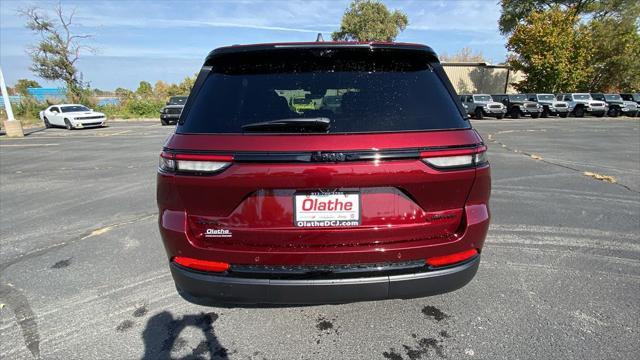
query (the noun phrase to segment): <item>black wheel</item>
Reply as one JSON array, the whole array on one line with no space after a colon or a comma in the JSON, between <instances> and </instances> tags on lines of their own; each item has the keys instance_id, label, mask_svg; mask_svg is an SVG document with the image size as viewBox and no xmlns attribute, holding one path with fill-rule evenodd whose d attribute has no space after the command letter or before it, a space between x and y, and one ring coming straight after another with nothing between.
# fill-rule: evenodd
<instances>
[{"instance_id":1,"label":"black wheel","mask_svg":"<svg viewBox=\"0 0 640 360\"><path fill-rule=\"evenodd\" d=\"M619 117L621 112L619 108L615 107L614 107L609 110L608 115L610 117Z\"/></svg>"},{"instance_id":2,"label":"black wheel","mask_svg":"<svg viewBox=\"0 0 640 360\"><path fill-rule=\"evenodd\" d=\"M531 116L533 118L538 118L542 115L539 113L532 113Z\"/></svg>"},{"instance_id":3,"label":"black wheel","mask_svg":"<svg viewBox=\"0 0 640 360\"><path fill-rule=\"evenodd\" d=\"M161 125L163 126L165 126L170 125L163 119L161 119Z\"/></svg>"},{"instance_id":4,"label":"black wheel","mask_svg":"<svg viewBox=\"0 0 640 360\"><path fill-rule=\"evenodd\" d=\"M474 112L474 114L475 118L479 120L483 119L483 112L481 108L477 107Z\"/></svg>"},{"instance_id":5,"label":"black wheel","mask_svg":"<svg viewBox=\"0 0 640 360\"><path fill-rule=\"evenodd\" d=\"M497 117L495 118L499 119L503 119L504 115L505 114L499 114L495 116Z\"/></svg>"},{"instance_id":6,"label":"black wheel","mask_svg":"<svg viewBox=\"0 0 640 360\"><path fill-rule=\"evenodd\" d=\"M567 118L568 116L568 114L566 113L561 113L559 116L562 118Z\"/></svg>"},{"instance_id":7,"label":"black wheel","mask_svg":"<svg viewBox=\"0 0 640 360\"><path fill-rule=\"evenodd\" d=\"M540 117L545 118L547 118L549 115L549 111L547 107L544 107L542 113L541 112Z\"/></svg>"},{"instance_id":8,"label":"black wheel","mask_svg":"<svg viewBox=\"0 0 640 360\"><path fill-rule=\"evenodd\" d=\"M512 107L510 113L510 117L513 119L519 119L520 117L520 112L518 108L516 107Z\"/></svg>"},{"instance_id":9,"label":"black wheel","mask_svg":"<svg viewBox=\"0 0 640 360\"><path fill-rule=\"evenodd\" d=\"M44 120L43 118L45 128L51 128L51 125L46 117L44 117Z\"/></svg>"},{"instance_id":10,"label":"black wheel","mask_svg":"<svg viewBox=\"0 0 640 360\"><path fill-rule=\"evenodd\" d=\"M583 107L577 107L574 111L574 115L579 118L584 117L585 112Z\"/></svg>"},{"instance_id":11,"label":"black wheel","mask_svg":"<svg viewBox=\"0 0 640 360\"><path fill-rule=\"evenodd\" d=\"M73 130L73 128L70 121L68 119L64 119L66 129L69 130Z\"/></svg>"}]
</instances>

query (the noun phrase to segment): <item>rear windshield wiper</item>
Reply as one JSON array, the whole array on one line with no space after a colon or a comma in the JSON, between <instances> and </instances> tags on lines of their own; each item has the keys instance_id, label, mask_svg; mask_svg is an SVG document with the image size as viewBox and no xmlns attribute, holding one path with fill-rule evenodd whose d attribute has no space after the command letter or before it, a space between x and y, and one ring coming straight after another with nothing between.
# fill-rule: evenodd
<instances>
[{"instance_id":1,"label":"rear windshield wiper","mask_svg":"<svg viewBox=\"0 0 640 360\"><path fill-rule=\"evenodd\" d=\"M286 129L297 130L301 132L324 132L329 131L331 119L324 117L318 117L316 118L290 118L280 119L263 122L258 122L246 124L241 126L242 130L250 131L271 130L269 129L277 130Z\"/></svg>"}]
</instances>

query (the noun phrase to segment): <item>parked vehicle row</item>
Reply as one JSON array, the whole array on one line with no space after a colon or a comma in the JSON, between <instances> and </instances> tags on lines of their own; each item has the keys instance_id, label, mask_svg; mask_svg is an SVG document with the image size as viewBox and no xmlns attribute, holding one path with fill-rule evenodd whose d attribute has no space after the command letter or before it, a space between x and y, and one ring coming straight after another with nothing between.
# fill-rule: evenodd
<instances>
[{"instance_id":1,"label":"parked vehicle row","mask_svg":"<svg viewBox=\"0 0 640 360\"><path fill-rule=\"evenodd\" d=\"M565 93L559 94L532 93L528 94L460 94L460 99L469 115L477 119L485 117L494 117L501 120L505 115L515 119L528 115L533 118L555 116L566 118L567 116L582 117L589 115L601 117L606 116L615 117L623 115L632 117L640 115L640 94L636 93L614 94L592 93Z\"/></svg>"},{"instance_id":2,"label":"parked vehicle row","mask_svg":"<svg viewBox=\"0 0 640 360\"><path fill-rule=\"evenodd\" d=\"M607 116L616 117L621 115L632 116L636 116L638 109L638 103L631 101L624 100L619 94L609 94L596 93L592 94L592 96L595 100L599 100L605 102L608 108Z\"/></svg>"}]
</instances>

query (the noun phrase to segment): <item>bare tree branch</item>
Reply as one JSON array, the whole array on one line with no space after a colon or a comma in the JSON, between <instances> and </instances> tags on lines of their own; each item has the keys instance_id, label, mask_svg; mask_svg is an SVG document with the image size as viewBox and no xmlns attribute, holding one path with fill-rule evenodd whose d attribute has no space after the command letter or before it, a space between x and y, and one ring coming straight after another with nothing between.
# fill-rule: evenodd
<instances>
[{"instance_id":1,"label":"bare tree branch","mask_svg":"<svg viewBox=\"0 0 640 360\"><path fill-rule=\"evenodd\" d=\"M39 35L40 40L36 45L28 47L28 51L33 63L31 68L38 76L50 80L60 80L65 82L72 100L80 100L84 85L75 64L84 52L96 52L93 48L82 43L93 36L89 34L74 34L72 26L76 12L75 8L71 9L69 13L65 14L62 4L58 3L54 11L55 15L54 19L49 18L45 12L36 7L30 7L18 10L18 13L27 19L26 27Z\"/></svg>"}]
</instances>

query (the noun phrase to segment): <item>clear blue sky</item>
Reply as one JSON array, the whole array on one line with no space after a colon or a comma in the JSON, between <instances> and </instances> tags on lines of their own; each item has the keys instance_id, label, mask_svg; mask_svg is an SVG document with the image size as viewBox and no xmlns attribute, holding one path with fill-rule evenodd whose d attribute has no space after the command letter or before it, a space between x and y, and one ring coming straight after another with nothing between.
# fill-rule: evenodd
<instances>
[{"instance_id":1,"label":"clear blue sky","mask_svg":"<svg viewBox=\"0 0 640 360\"><path fill-rule=\"evenodd\" d=\"M90 81L92 87L109 90L119 87L136 88L140 80L176 82L198 71L206 54L214 48L227 45L266 42L313 41L319 31L329 40L330 33L338 28L341 17L349 2L345 0L313 1L309 0L233 1L137 1L125 0L103 1L63 1L64 9L76 8L75 31L94 35L88 43L98 49L98 54L84 54L78 65L86 81ZM498 32L499 5L496 0L463 0L457 1L413 0L383 1L389 8L402 10L409 15L410 26L398 37L397 41L425 43L431 46L439 53L454 53L465 46L481 52L494 63L505 59L504 39ZM7 83L12 86L18 78L37 78L28 70L30 62L25 49L39 39L24 26L25 20L17 14L17 9L32 5L51 12L58 1L30 1L0 0L0 61ZM58 85L42 81L43 85Z\"/></svg>"}]
</instances>

